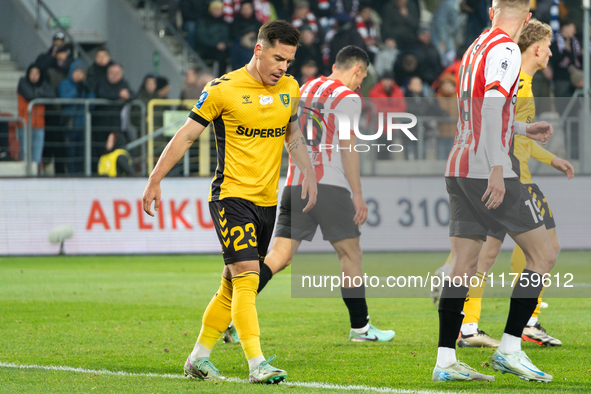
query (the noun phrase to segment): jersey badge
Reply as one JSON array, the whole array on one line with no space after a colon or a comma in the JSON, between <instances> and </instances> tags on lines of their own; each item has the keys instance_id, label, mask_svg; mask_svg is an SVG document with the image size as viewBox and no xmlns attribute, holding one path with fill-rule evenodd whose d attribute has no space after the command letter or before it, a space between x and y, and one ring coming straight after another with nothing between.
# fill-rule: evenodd
<instances>
[{"instance_id":1,"label":"jersey badge","mask_svg":"<svg viewBox=\"0 0 591 394\"><path fill-rule=\"evenodd\" d=\"M196 105L195 105L197 109L201 109L202 106L205 100L206 100L208 96L208 92L204 91L203 91L200 96L198 101Z\"/></svg>"},{"instance_id":2,"label":"jersey badge","mask_svg":"<svg viewBox=\"0 0 591 394\"><path fill-rule=\"evenodd\" d=\"M261 105L269 105L273 103L273 97L271 96L259 95L260 101L259 101Z\"/></svg>"},{"instance_id":3,"label":"jersey badge","mask_svg":"<svg viewBox=\"0 0 591 394\"><path fill-rule=\"evenodd\" d=\"M243 95L242 98L243 98L243 102L241 103L245 104L249 104L253 102L250 99L250 95Z\"/></svg>"},{"instance_id":4,"label":"jersey badge","mask_svg":"<svg viewBox=\"0 0 591 394\"><path fill-rule=\"evenodd\" d=\"M283 94L279 94L280 99L282 104L287 108L289 107L290 103L290 94L286 93L281 93Z\"/></svg>"}]
</instances>

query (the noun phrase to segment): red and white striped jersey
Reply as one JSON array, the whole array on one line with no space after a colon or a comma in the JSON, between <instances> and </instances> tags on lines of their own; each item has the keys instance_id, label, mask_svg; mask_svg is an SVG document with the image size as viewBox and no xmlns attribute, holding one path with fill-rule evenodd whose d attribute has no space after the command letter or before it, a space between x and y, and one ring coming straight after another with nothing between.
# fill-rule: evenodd
<instances>
[{"instance_id":1,"label":"red and white striped jersey","mask_svg":"<svg viewBox=\"0 0 591 394\"><path fill-rule=\"evenodd\" d=\"M343 169L341 155L339 151L338 122L334 114L325 115L319 110L324 109L337 110L347 114L353 128L353 118L361 114L361 100L359 95L338 81L321 76L303 85L300 90L301 95L298 114L300 121L300 126L306 142L311 161L315 169L317 182L324 184L350 188ZM304 178L303 174L290 158L289 168L286 181L286 186L301 185ZM308 138L308 128L313 129L312 138Z\"/></svg>"},{"instance_id":2,"label":"red and white striped jersey","mask_svg":"<svg viewBox=\"0 0 591 394\"><path fill-rule=\"evenodd\" d=\"M515 110L515 99L518 89L519 75L521 63L521 54L518 46L507 34L500 29L484 31L472 44L465 53L459 71L459 83L457 90L459 110L460 116L458 120L455 141L447 160L445 177L462 177L488 179L491 169L486 151L485 140L481 134L482 110L483 99L486 91L496 89L509 99L505 101L502 112L502 132L498 147L503 153L503 173L506 178L518 176L513 170L509 154L513 133L513 126Z\"/></svg>"}]
</instances>

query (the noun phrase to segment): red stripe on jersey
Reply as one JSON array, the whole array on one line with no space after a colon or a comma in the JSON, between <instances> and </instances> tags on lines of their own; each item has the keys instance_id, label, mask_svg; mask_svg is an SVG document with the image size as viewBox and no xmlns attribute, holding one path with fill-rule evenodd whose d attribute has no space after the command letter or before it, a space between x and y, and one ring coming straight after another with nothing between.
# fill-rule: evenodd
<instances>
[{"instance_id":1,"label":"red stripe on jersey","mask_svg":"<svg viewBox=\"0 0 591 394\"><path fill-rule=\"evenodd\" d=\"M495 89L502 93L505 97L509 97L509 93L501 86L500 81L495 81L485 86L485 92L491 90L491 89Z\"/></svg>"}]
</instances>

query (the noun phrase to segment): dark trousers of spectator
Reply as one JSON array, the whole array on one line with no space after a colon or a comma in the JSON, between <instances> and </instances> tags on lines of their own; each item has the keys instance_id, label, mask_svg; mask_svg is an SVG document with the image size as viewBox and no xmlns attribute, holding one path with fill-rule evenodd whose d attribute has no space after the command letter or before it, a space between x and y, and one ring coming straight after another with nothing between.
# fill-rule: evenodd
<instances>
[{"instance_id":1,"label":"dark trousers of spectator","mask_svg":"<svg viewBox=\"0 0 591 394\"><path fill-rule=\"evenodd\" d=\"M45 141L43 155L44 159L54 158L54 166L55 174L65 174L66 170L65 163L65 134L59 106L47 105L45 113Z\"/></svg>"},{"instance_id":2,"label":"dark trousers of spectator","mask_svg":"<svg viewBox=\"0 0 591 394\"><path fill-rule=\"evenodd\" d=\"M227 65L227 60L229 56L229 52L227 48L223 51L220 51L213 47L204 48L201 52L201 54L204 59L212 60L218 62L218 75L220 76L226 73Z\"/></svg>"},{"instance_id":3,"label":"dark trousers of spectator","mask_svg":"<svg viewBox=\"0 0 591 394\"><path fill-rule=\"evenodd\" d=\"M184 21L182 26L182 30L186 32L186 34L185 38L190 47L194 50L196 50L196 33L197 21L189 20L185 21Z\"/></svg>"},{"instance_id":4,"label":"dark trousers of spectator","mask_svg":"<svg viewBox=\"0 0 591 394\"><path fill-rule=\"evenodd\" d=\"M66 158L66 165L69 176L84 176L84 128L73 126L73 117L66 132L66 142L67 142L65 150Z\"/></svg>"}]
</instances>

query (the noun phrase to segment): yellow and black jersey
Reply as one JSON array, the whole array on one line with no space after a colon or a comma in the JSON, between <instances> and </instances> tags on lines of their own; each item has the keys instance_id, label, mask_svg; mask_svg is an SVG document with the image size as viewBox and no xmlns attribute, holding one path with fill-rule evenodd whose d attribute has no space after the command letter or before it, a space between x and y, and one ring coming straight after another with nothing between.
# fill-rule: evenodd
<instances>
[{"instance_id":1,"label":"yellow and black jersey","mask_svg":"<svg viewBox=\"0 0 591 394\"><path fill-rule=\"evenodd\" d=\"M277 194L281 160L285 135L289 122L296 120L299 95L299 86L296 80L289 75L283 76L275 86L266 85L252 77L244 67L212 81L206 85L189 117L205 126L212 122L215 134L217 153L217 169L211 185L209 201L218 201L230 197L241 198L260 206L275 206L278 201Z\"/></svg>"},{"instance_id":2,"label":"yellow and black jersey","mask_svg":"<svg viewBox=\"0 0 591 394\"><path fill-rule=\"evenodd\" d=\"M525 136L515 135L511 151L514 171L519 175L521 183L526 184L532 184L531 174L529 170L528 161L530 157L551 166L551 160L557 156L549 152L542 147L533 140ZM532 77L522 71L520 73L519 87L515 109L515 120L530 124L534 122L535 114L535 104L532 89Z\"/></svg>"}]
</instances>

